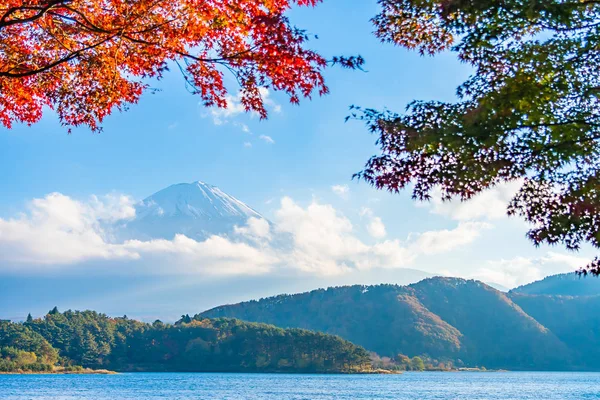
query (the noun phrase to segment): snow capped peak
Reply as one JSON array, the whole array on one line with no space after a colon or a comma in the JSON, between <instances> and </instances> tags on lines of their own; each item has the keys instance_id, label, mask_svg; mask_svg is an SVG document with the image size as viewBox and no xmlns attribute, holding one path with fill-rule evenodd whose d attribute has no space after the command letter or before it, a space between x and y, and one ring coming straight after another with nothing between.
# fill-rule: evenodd
<instances>
[{"instance_id":1,"label":"snow capped peak","mask_svg":"<svg viewBox=\"0 0 600 400\"><path fill-rule=\"evenodd\" d=\"M202 186L210 188L216 188L216 186L209 184L199 180L199 181L194 182L191 184L195 184L199 186Z\"/></svg>"},{"instance_id":2,"label":"snow capped peak","mask_svg":"<svg viewBox=\"0 0 600 400\"><path fill-rule=\"evenodd\" d=\"M189 183L181 183L172 185L148 197L136 205L136 218L126 225L128 238L165 238L170 239L176 234L180 233L196 239L233 232L235 226L245 226L251 217L265 219L260 214L238 199L224 192L216 186L200 181Z\"/></svg>"},{"instance_id":3,"label":"snow capped peak","mask_svg":"<svg viewBox=\"0 0 600 400\"><path fill-rule=\"evenodd\" d=\"M198 219L241 218L247 219L251 217L262 218L257 212L236 198L227 194L217 187L200 181L195 182L175 184L148 197L137 206L138 218L144 218L152 215L163 217L186 216Z\"/></svg>"}]
</instances>

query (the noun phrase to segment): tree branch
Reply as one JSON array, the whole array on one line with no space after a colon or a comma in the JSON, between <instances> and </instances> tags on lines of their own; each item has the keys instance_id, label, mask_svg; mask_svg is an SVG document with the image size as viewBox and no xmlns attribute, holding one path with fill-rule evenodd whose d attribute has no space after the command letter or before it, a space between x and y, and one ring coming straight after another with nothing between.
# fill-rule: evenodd
<instances>
[{"instance_id":1,"label":"tree branch","mask_svg":"<svg viewBox=\"0 0 600 400\"><path fill-rule=\"evenodd\" d=\"M0 19L0 29L2 29L13 25L27 23L35 21L41 18L46 14L53 8L59 5L67 4L73 0L51 0L46 6L42 7L23 6L19 7L14 7L7 10ZM21 19L8 19L11 15L19 11L34 11L38 9L38 13L30 17Z\"/></svg>"},{"instance_id":2,"label":"tree branch","mask_svg":"<svg viewBox=\"0 0 600 400\"><path fill-rule=\"evenodd\" d=\"M43 67L23 72L15 73L8 71L0 71L0 77L17 78L22 78L42 73L47 71L59 65L70 61L78 57L85 52L92 49L96 48L109 41L113 39L118 35L114 34L92 45L86 46L86 47L73 52L68 55L64 57L54 61L48 64Z\"/></svg>"}]
</instances>

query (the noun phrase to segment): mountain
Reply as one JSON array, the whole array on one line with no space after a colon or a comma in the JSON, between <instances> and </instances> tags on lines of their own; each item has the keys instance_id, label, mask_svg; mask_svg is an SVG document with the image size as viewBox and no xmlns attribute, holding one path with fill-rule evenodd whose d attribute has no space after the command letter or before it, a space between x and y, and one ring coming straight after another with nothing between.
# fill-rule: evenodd
<instances>
[{"instance_id":1,"label":"mountain","mask_svg":"<svg viewBox=\"0 0 600 400\"><path fill-rule=\"evenodd\" d=\"M585 368L600 369L600 304L600 279L590 276L584 277L574 273L566 273L547 277L541 280L514 289L510 292L510 296L523 310L549 329L564 343L573 351L575 360L579 363L579 368Z\"/></svg>"},{"instance_id":2,"label":"mountain","mask_svg":"<svg viewBox=\"0 0 600 400\"><path fill-rule=\"evenodd\" d=\"M318 287L388 282L407 285L432 275L426 272L413 269L373 268L355 270L348 274L323 277L318 275L299 274L290 279L286 272L255 276L228 276L226 280L211 276L166 274L161 275L133 273L128 261L114 260L108 269L104 260L91 260L77 269L51 270L46 268L35 274L0 274L0 319L23 320L28 314L41 315L51 306L57 305L61 308L98 309L117 315L127 313L145 321L153 321L158 318L173 322L194 303L200 310L226 303L273 294L273 286L287 293L302 292ZM175 184L157 192L135 205L136 217L130 221L104 221L102 228L107 240L114 243L130 240L172 239L179 233L201 242L211 235L222 235L234 242L243 242L251 246L257 246L256 242L235 233L234 227L246 226L249 218L257 218L267 222L271 229L270 250L289 252L293 243L289 235L278 231L275 225L250 206L213 185L199 182ZM102 273L89 273L90 269ZM155 262L148 257L148 262Z\"/></svg>"},{"instance_id":3,"label":"mountain","mask_svg":"<svg viewBox=\"0 0 600 400\"><path fill-rule=\"evenodd\" d=\"M600 311L600 296L575 296L529 295L513 293L510 298L527 313L554 333L569 349L572 354L577 369L587 369L600 370Z\"/></svg>"},{"instance_id":4,"label":"mountain","mask_svg":"<svg viewBox=\"0 0 600 400\"><path fill-rule=\"evenodd\" d=\"M456 278L434 278L425 280L409 286L416 291L416 297L433 313L460 331L463 336L462 343L461 359L469 365L484 365L488 367L513 369L542 370L565 368L568 364L569 349L548 329L526 313L505 294L479 281Z\"/></svg>"},{"instance_id":5,"label":"mountain","mask_svg":"<svg viewBox=\"0 0 600 400\"><path fill-rule=\"evenodd\" d=\"M505 294L477 281L439 277L425 280L407 287L391 285L338 287L292 295L284 295L215 308L202 313L202 317L231 317L248 321L268 323L283 327L296 327L336 334L383 356L393 356L400 353L412 356L423 354L437 359L455 360L470 366L483 365L490 368L525 369L564 369L570 367L569 349L552 332L526 313Z\"/></svg>"},{"instance_id":6,"label":"mountain","mask_svg":"<svg viewBox=\"0 0 600 400\"><path fill-rule=\"evenodd\" d=\"M444 354L455 355L460 348L460 332L426 309L408 288L394 285L356 286L321 289L295 295L282 295L270 298L227 306L218 307L201 314L202 317L233 317L249 321L258 321L284 327L296 327L324 332L341 336L355 343L360 343L368 349L382 355L391 356L401 353L410 355L429 354Z\"/></svg>"},{"instance_id":7,"label":"mountain","mask_svg":"<svg viewBox=\"0 0 600 400\"><path fill-rule=\"evenodd\" d=\"M235 226L245 226L249 218L266 219L256 211L241 201L223 191L217 187L203 182L198 181L191 183L181 183L170 186L152 195L135 205L136 218L120 228L119 238L144 240L160 238L171 239L177 234L182 234L197 240L202 240L212 235L228 235L232 233Z\"/></svg>"},{"instance_id":8,"label":"mountain","mask_svg":"<svg viewBox=\"0 0 600 400\"><path fill-rule=\"evenodd\" d=\"M578 296L600 295L600 279L592 276L583 277L573 272L550 276L538 281L512 289L511 293L527 294L534 295L540 294L551 295Z\"/></svg>"}]
</instances>

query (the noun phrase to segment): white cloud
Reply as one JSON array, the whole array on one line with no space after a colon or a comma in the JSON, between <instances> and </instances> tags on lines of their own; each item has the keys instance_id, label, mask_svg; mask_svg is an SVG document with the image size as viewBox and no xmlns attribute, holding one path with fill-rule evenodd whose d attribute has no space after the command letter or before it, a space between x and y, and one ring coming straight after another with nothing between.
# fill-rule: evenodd
<instances>
[{"instance_id":1,"label":"white cloud","mask_svg":"<svg viewBox=\"0 0 600 400\"><path fill-rule=\"evenodd\" d=\"M418 254L405 246L407 245L396 239L394 240L387 240L383 242L379 242L372 246L372 253L378 258L378 264L373 265L373 267L380 268L398 268L410 264L417 258Z\"/></svg>"},{"instance_id":2,"label":"white cloud","mask_svg":"<svg viewBox=\"0 0 600 400\"><path fill-rule=\"evenodd\" d=\"M245 243L231 241L226 238L218 236L212 236L205 240L200 242L179 234L172 240L159 239L147 241L128 241L123 244L124 248L138 253L148 259L150 255L168 259L169 270L154 269L159 272L212 275L255 275L269 272L278 260L275 255Z\"/></svg>"},{"instance_id":3,"label":"white cloud","mask_svg":"<svg viewBox=\"0 0 600 400\"><path fill-rule=\"evenodd\" d=\"M254 217L250 217L247 222L247 225L242 227L235 226L234 231L236 234L252 238L259 239L271 240L271 228L269 223L267 220Z\"/></svg>"},{"instance_id":4,"label":"white cloud","mask_svg":"<svg viewBox=\"0 0 600 400\"><path fill-rule=\"evenodd\" d=\"M516 257L512 259L504 259L492 261L488 261L485 266L472 274L472 278L486 282L500 284L508 288L513 288L519 285L541 279L543 276L539 265L530 258L522 257Z\"/></svg>"},{"instance_id":5,"label":"white cloud","mask_svg":"<svg viewBox=\"0 0 600 400\"><path fill-rule=\"evenodd\" d=\"M243 114L247 112L241 101L242 97L241 91L236 96L229 95L225 96L227 106L223 108L215 107L210 110L210 114L215 125L223 125L228 123ZM270 96L271 92L265 88L260 88L260 93L266 108L276 113L281 113L281 106L274 101ZM243 131L250 134L250 128L245 124L234 120L233 125L238 127ZM258 114L252 111L251 116L255 116Z\"/></svg>"},{"instance_id":6,"label":"white cloud","mask_svg":"<svg viewBox=\"0 0 600 400\"><path fill-rule=\"evenodd\" d=\"M400 268L408 265L419 255L418 248L413 248L407 243L397 240L388 240L371 245L365 244L355 235L353 226L349 219L342 215L330 205L319 204L315 199L306 209L300 206L290 198L286 197L281 200L281 206L276 215L276 227L280 230L291 235L293 239L293 251L288 256L289 263L304 271L317 274L328 275L340 274L352 270L363 270L375 268Z\"/></svg>"},{"instance_id":7,"label":"white cloud","mask_svg":"<svg viewBox=\"0 0 600 400\"><path fill-rule=\"evenodd\" d=\"M359 213L360 216L363 217L365 216L372 217L374 214L371 208L367 207L362 207Z\"/></svg>"},{"instance_id":8,"label":"white cloud","mask_svg":"<svg viewBox=\"0 0 600 400\"><path fill-rule=\"evenodd\" d=\"M344 199L347 199L349 195L350 189L348 185L344 184L345 185L332 185L331 189L335 194Z\"/></svg>"},{"instance_id":9,"label":"white cloud","mask_svg":"<svg viewBox=\"0 0 600 400\"><path fill-rule=\"evenodd\" d=\"M244 147L247 148L252 148L252 143L248 142L244 142Z\"/></svg>"},{"instance_id":10,"label":"white cloud","mask_svg":"<svg viewBox=\"0 0 600 400\"><path fill-rule=\"evenodd\" d=\"M232 237L212 236L205 240L198 241L181 234L169 239L115 241L110 233L115 222L135 218L135 210L129 197L117 195L99 197L93 196L88 201L79 201L57 193L31 201L28 212L12 219L0 219L0 268L13 267L18 264L21 268L59 267L93 261L110 260L109 266L118 265L116 260L121 260L138 273L198 274L209 275L247 275L295 270L314 275L335 275L351 271L378 268L401 268L413 262L419 255L448 251L475 239L482 224L461 223L455 230L423 233L415 241L381 240L386 232L382 221L366 208L363 213L371 218L368 228L376 243L368 244L359 239L350 220L332 206L314 200L304 208L289 197L282 198L274 226L264 219L250 218L245 225L235 227Z\"/></svg>"},{"instance_id":11,"label":"white cloud","mask_svg":"<svg viewBox=\"0 0 600 400\"><path fill-rule=\"evenodd\" d=\"M387 234L385 225L380 217L375 216L372 210L367 207L363 207L359 213L361 217L368 217L369 221L367 224L367 231L372 238L379 239L384 238Z\"/></svg>"},{"instance_id":12,"label":"white cloud","mask_svg":"<svg viewBox=\"0 0 600 400\"><path fill-rule=\"evenodd\" d=\"M559 253L550 251L545 255L547 256L541 258L542 264L558 264L566 266L569 270L577 270L582 268L589 264L591 260L589 258L581 257L570 254Z\"/></svg>"},{"instance_id":13,"label":"white cloud","mask_svg":"<svg viewBox=\"0 0 600 400\"><path fill-rule=\"evenodd\" d=\"M234 122L233 125L240 128L243 132L250 134L252 134L248 125L244 124L245 123Z\"/></svg>"},{"instance_id":14,"label":"white cloud","mask_svg":"<svg viewBox=\"0 0 600 400\"><path fill-rule=\"evenodd\" d=\"M129 198L125 196L107 196L100 198L93 196L87 203L74 200L59 193L52 193L42 199L34 199L29 206L29 213L21 215L17 218L8 220L0 219L0 261L22 263L53 264L70 264L92 259L136 258L138 256L121 247L106 242L107 232L102 228L103 222L113 222L136 215Z\"/></svg>"},{"instance_id":15,"label":"white cloud","mask_svg":"<svg viewBox=\"0 0 600 400\"><path fill-rule=\"evenodd\" d=\"M225 98L227 105L225 108L215 107L210 110L214 125L222 125L226 123L231 119L236 117L241 114L247 112L241 102L241 93L236 96L227 95Z\"/></svg>"},{"instance_id":16,"label":"white cloud","mask_svg":"<svg viewBox=\"0 0 600 400\"><path fill-rule=\"evenodd\" d=\"M380 217L373 217L369 224L367 225L367 229L370 235L374 238L379 239L385 237L387 234L385 226Z\"/></svg>"},{"instance_id":17,"label":"white cloud","mask_svg":"<svg viewBox=\"0 0 600 400\"><path fill-rule=\"evenodd\" d=\"M53 193L42 199L33 200L29 207L29 212L8 220L0 219L0 265L19 264L35 268L45 265L63 266L94 260L140 260L139 268L144 268L146 273L196 273L225 275L230 274L251 274L264 273L277 264L277 257L270 252L243 242L234 242L224 237L214 236L200 242L178 234L173 240L158 239L146 241L132 240L121 243L112 243L107 223L134 218L135 212L130 197L113 195L101 197L92 196L87 202L78 201L58 193ZM239 233L255 239L268 239L270 235L269 222L251 217L247 226L239 229Z\"/></svg>"},{"instance_id":18,"label":"white cloud","mask_svg":"<svg viewBox=\"0 0 600 400\"><path fill-rule=\"evenodd\" d=\"M274 144L275 142L272 137L271 137L267 135L260 135L259 138L269 144Z\"/></svg>"},{"instance_id":19,"label":"white cloud","mask_svg":"<svg viewBox=\"0 0 600 400\"><path fill-rule=\"evenodd\" d=\"M91 197L88 212L92 218L108 222L115 222L121 220L125 220L134 219L136 212L134 206L134 201L130 196L110 194L99 198L93 194Z\"/></svg>"},{"instance_id":20,"label":"white cloud","mask_svg":"<svg viewBox=\"0 0 600 400\"><path fill-rule=\"evenodd\" d=\"M513 181L487 190L467 201L462 202L458 200L446 201L442 201L439 191L434 194L431 203L432 207L431 211L432 213L449 217L455 220L463 221L477 219L484 219L493 220L507 218L507 206L518 190L522 186L522 181Z\"/></svg>"},{"instance_id":21,"label":"white cloud","mask_svg":"<svg viewBox=\"0 0 600 400\"><path fill-rule=\"evenodd\" d=\"M513 288L517 286L529 283L541 279L545 276L560 273L575 271L589 263L589 259L569 254L550 252L544 256L539 258L517 257L509 259L491 260L486 263L484 267L472 274L472 278L492 283L498 283L509 288Z\"/></svg>"},{"instance_id":22,"label":"white cloud","mask_svg":"<svg viewBox=\"0 0 600 400\"><path fill-rule=\"evenodd\" d=\"M413 246L419 252L425 254L437 254L450 251L473 242L478 238L483 230L490 229L492 225L482 222L460 222L456 228L451 230L444 230L430 231L420 234Z\"/></svg>"},{"instance_id":23,"label":"white cloud","mask_svg":"<svg viewBox=\"0 0 600 400\"><path fill-rule=\"evenodd\" d=\"M352 234L353 227L349 219L339 214L331 205L323 205L314 201L305 209L300 206L288 197L284 197L281 201L280 209L276 213L276 225L278 230L284 232L292 234L294 239L294 243L299 250L313 255L318 258L322 255L328 255L335 259L356 251L360 252L363 247Z\"/></svg>"}]
</instances>

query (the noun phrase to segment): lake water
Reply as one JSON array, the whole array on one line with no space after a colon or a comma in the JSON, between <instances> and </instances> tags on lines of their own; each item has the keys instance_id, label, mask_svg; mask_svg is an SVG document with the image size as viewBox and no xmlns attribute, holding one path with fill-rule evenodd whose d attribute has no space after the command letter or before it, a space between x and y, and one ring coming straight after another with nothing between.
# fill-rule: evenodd
<instances>
[{"instance_id":1,"label":"lake water","mask_svg":"<svg viewBox=\"0 0 600 400\"><path fill-rule=\"evenodd\" d=\"M303 375L251 374L208 374L150 373L107 375L0 375L0 400L46 399L59 400L83 399L100 400L163 399L178 400L198 399L225 400L255 399L298 400L334 399L338 400L377 399L417 399L421 400L442 399L600 399L600 373L552 373L532 372L480 373L444 373L427 372L396 375Z\"/></svg>"}]
</instances>

